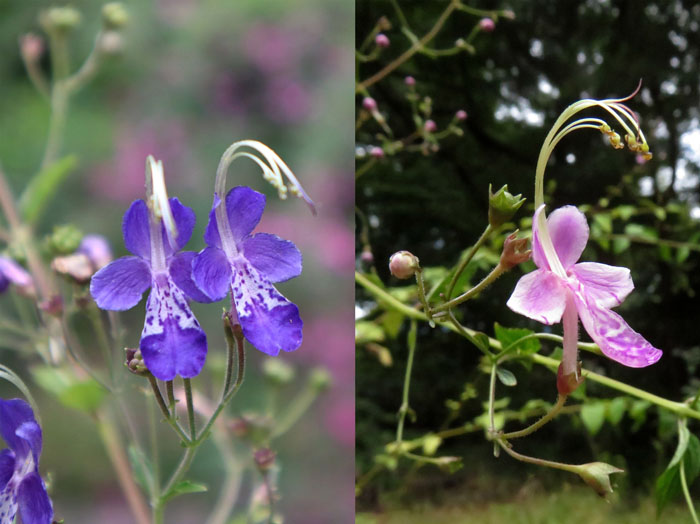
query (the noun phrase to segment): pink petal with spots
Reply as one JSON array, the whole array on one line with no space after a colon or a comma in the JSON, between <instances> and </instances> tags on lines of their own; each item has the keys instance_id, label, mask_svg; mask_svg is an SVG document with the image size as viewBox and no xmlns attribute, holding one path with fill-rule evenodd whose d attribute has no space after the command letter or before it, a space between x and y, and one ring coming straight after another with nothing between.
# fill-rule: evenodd
<instances>
[{"instance_id":1,"label":"pink petal with spots","mask_svg":"<svg viewBox=\"0 0 700 524\"><path fill-rule=\"evenodd\" d=\"M548 270L539 269L521 277L506 306L516 312L545 324L554 324L560 322L565 308L566 300L566 291L558 277Z\"/></svg>"}]
</instances>

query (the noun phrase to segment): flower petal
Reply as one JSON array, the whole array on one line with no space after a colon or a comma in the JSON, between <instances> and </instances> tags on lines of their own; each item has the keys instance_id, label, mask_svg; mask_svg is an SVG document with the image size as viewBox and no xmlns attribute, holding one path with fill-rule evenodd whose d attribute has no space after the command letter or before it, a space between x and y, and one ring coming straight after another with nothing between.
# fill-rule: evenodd
<instances>
[{"instance_id":1,"label":"flower petal","mask_svg":"<svg viewBox=\"0 0 700 524\"><path fill-rule=\"evenodd\" d=\"M179 253L171 258L169 262L169 272L173 281L189 298L201 303L209 303L214 301L198 288L193 279L192 274L192 263L197 253L189 251Z\"/></svg>"},{"instance_id":2,"label":"flower petal","mask_svg":"<svg viewBox=\"0 0 700 524\"><path fill-rule=\"evenodd\" d=\"M545 324L554 324L560 322L566 305L566 292L558 277L550 271L543 269L538 269L521 277L507 303L508 307L516 312Z\"/></svg>"},{"instance_id":3,"label":"flower petal","mask_svg":"<svg viewBox=\"0 0 700 524\"><path fill-rule=\"evenodd\" d=\"M198 375L205 362L207 350L206 334L201 328L189 307L184 294L164 273L155 278L153 288L147 302L145 322L141 337L140 346L146 365L153 375L162 380L171 380L178 374L186 379Z\"/></svg>"},{"instance_id":4,"label":"flower petal","mask_svg":"<svg viewBox=\"0 0 700 524\"><path fill-rule=\"evenodd\" d=\"M564 206L553 211L547 219L547 225L551 239L557 254L565 270L567 270L578 261L587 243L589 234L589 229L585 215L574 206Z\"/></svg>"},{"instance_id":5,"label":"flower petal","mask_svg":"<svg viewBox=\"0 0 700 524\"><path fill-rule=\"evenodd\" d=\"M22 435L18 434L18 430L26 423L32 423L37 425L32 409L28 403L21 399L16 399L6 400L0 399L0 434L9 447L15 452L17 460L22 461L30 453L31 446L34 442L29 441ZM39 431L39 450L41 446L40 431Z\"/></svg>"},{"instance_id":6,"label":"flower petal","mask_svg":"<svg viewBox=\"0 0 700 524\"><path fill-rule=\"evenodd\" d=\"M599 263L586 262L573 265L570 272L575 275L583 285L585 294L595 300L599 307L610 308L620 305L634 288L629 268L613 266Z\"/></svg>"},{"instance_id":7,"label":"flower petal","mask_svg":"<svg viewBox=\"0 0 700 524\"><path fill-rule=\"evenodd\" d=\"M0 257L0 272L5 279L18 286L28 287L33 285L32 277L24 268L11 259L6 257Z\"/></svg>"},{"instance_id":8,"label":"flower petal","mask_svg":"<svg viewBox=\"0 0 700 524\"><path fill-rule=\"evenodd\" d=\"M538 221L540 214L544 212L545 204L542 204L535 212L532 221L532 259L538 268L547 270L551 269L545 254L540 240L539 223Z\"/></svg>"},{"instance_id":9,"label":"flower petal","mask_svg":"<svg viewBox=\"0 0 700 524\"><path fill-rule=\"evenodd\" d=\"M8 449L4 449L0 451L0 493L4 490L8 482L13 475L16 461L14 453ZM3 515L0 514L0 522L2 522ZM2 511L1 507L0 511Z\"/></svg>"},{"instance_id":10,"label":"flower petal","mask_svg":"<svg viewBox=\"0 0 700 524\"><path fill-rule=\"evenodd\" d=\"M215 192L212 207L210 211L208 223L204 235L204 240L208 246L221 248L221 241L217 223L216 221L215 212L216 207L221 203L220 197Z\"/></svg>"},{"instance_id":11,"label":"flower petal","mask_svg":"<svg viewBox=\"0 0 700 524\"><path fill-rule=\"evenodd\" d=\"M42 447L42 433L40 425L34 420L24 422L16 429L15 434L26 441L33 454L35 462L38 462Z\"/></svg>"},{"instance_id":12,"label":"flower petal","mask_svg":"<svg viewBox=\"0 0 700 524\"><path fill-rule=\"evenodd\" d=\"M151 251L149 225L148 209L146 203L142 200L135 200L130 206L123 217L122 228L125 246L131 253L147 260L150 260Z\"/></svg>"},{"instance_id":13,"label":"flower petal","mask_svg":"<svg viewBox=\"0 0 700 524\"><path fill-rule=\"evenodd\" d=\"M241 247L244 257L266 278L273 283L285 281L300 275L302 270L302 255L293 242L282 239L276 235L264 233L259 233L244 240Z\"/></svg>"},{"instance_id":14,"label":"flower petal","mask_svg":"<svg viewBox=\"0 0 700 524\"><path fill-rule=\"evenodd\" d=\"M112 262L100 270L91 278L90 291L98 306L102 309L118 311L130 309L140 302L142 295L151 285L151 272L148 263L139 257L122 257Z\"/></svg>"},{"instance_id":15,"label":"flower petal","mask_svg":"<svg viewBox=\"0 0 700 524\"><path fill-rule=\"evenodd\" d=\"M204 294L214 301L219 300L226 296L230 286L232 273L230 264L222 250L215 247L207 247L196 256L192 264L192 271L193 279L198 288L202 290Z\"/></svg>"},{"instance_id":16,"label":"flower petal","mask_svg":"<svg viewBox=\"0 0 700 524\"><path fill-rule=\"evenodd\" d=\"M48 495L43 481L37 472L33 472L24 477L18 488L18 502L20 515L23 523L32 524L50 524L53 519L53 509L51 501Z\"/></svg>"},{"instance_id":17,"label":"flower petal","mask_svg":"<svg viewBox=\"0 0 700 524\"><path fill-rule=\"evenodd\" d=\"M620 315L608 309L598 305L593 297L587 297L582 287L574 291L574 295L578 312L584 327L593 340L607 357L629 367L644 367L655 363L662 357L662 351L654 347L645 339L628 325Z\"/></svg>"},{"instance_id":18,"label":"flower petal","mask_svg":"<svg viewBox=\"0 0 700 524\"><path fill-rule=\"evenodd\" d=\"M190 239L196 221L196 217L194 211L180 202L178 198L174 197L169 199L170 206L177 229L177 237L175 240L175 246L170 246L164 224L161 221L161 229L163 237L163 244L166 257L170 256L184 247Z\"/></svg>"},{"instance_id":19,"label":"flower petal","mask_svg":"<svg viewBox=\"0 0 700 524\"><path fill-rule=\"evenodd\" d=\"M0 492L0 524L13 524L18 507L17 500L16 486L12 483L7 483L4 488Z\"/></svg>"},{"instance_id":20,"label":"flower petal","mask_svg":"<svg viewBox=\"0 0 700 524\"><path fill-rule=\"evenodd\" d=\"M301 345L303 323L300 318L298 308L278 292L270 282L266 279L249 263L240 256L234 263L234 268L232 286L232 295L244 335L249 342L259 350L269 355L276 356L280 350L289 351L295 350Z\"/></svg>"}]
</instances>

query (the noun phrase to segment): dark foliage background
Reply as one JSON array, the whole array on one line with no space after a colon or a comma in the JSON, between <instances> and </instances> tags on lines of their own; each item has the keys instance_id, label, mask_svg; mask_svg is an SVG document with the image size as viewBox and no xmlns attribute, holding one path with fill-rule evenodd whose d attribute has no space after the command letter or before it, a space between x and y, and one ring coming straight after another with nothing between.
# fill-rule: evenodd
<instances>
[{"instance_id":1,"label":"dark foliage background","mask_svg":"<svg viewBox=\"0 0 700 524\"><path fill-rule=\"evenodd\" d=\"M697 366L700 356L697 331L700 252L679 253L677 246L659 246L653 237L697 244L700 137L698 106L698 54L700 50L700 6L688 1L653 2L619 1L558 2L514 0L507 2L468 2L471 7L514 10L515 20L499 19L493 32L474 39L475 52L435 58L419 54L368 90L398 138L415 131L406 95L405 75L415 76L417 93L431 97L438 130L444 128L459 108L468 111L463 137L452 136L440 142L440 150L430 155L402 152L382 158L357 180L357 206L369 221L369 240L379 278L390 286L400 284L388 274L388 256L403 248L419 256L422 266L453 265L461 252L477 239L486 224L489 183L497 188L507 183L511 191L529 198L515 220L531 217L535 166L539 149L550 126L567 105L583 97L606 98L626 96L643 80L642 90L628 105L638 113L655 158L641 165L630 151L614 151L597 132L579 132L563 140L555 151L546 176L548 210L567 204L585 206L593 237L582 258L631 268L636 290L619 310L630 324L666 353L658 364L643 370L626 368L605 359L583 354L584 366L676 401L698 392ZM520 444L525 453L572 462L623 458L628 472L617 483L648 492L673 452L675 426L651 409L641 427L636 428L629 417L590 438L577 417L564 417ZM407 426L407 439L440 427L446 417L445 398L458 398L466 383L474 383L479 393L454 425L479 415L487 397L488 377L477 368L480 355L472 345L448 332L420 325L410 403L418 418ZM491 456L491 444L478 434L449 441L440 452L466 457L468 466L454 476L423 468L418 475L380 475L360 499L360 507L373 507L384 490L401 484L410 496L437 497L444 487L455 486L461 497L475 499L505 492L534 474L544 484L561 483L562 476ZM372 353L357 347L357 474L368 470L378 445L393 440L405 366L406 324L397 337L386 341L394 361L391 367L380 366ZM505 326L543 327L511 312L505 304L522 271L515 269L476 300L462 307L462 323L492 335L494 319ZM366 79L409 47L390 2L360 0L357 4L356 40L362 41L382 15L389 17L391 46L374 62L359 65L359 80ZM514 368L519 386L507 391L514 407L532 398L555 399L554 376L547 370ZM399 3L415 35L426 34L445 7L446 2L404 2ZM466 13L454 13L429 47L451 48L457 38L465 38L478 19ZM358 143L381 145L380 128L368 122L358 130ZM596 215L613 215L612 230L596 227ZM609 397L614 392L588 383L587 395ZM648 244L631 234L630 222L645 228ZM616 211L621 205L636 206L631 217L620 217ZM358 302L361 306L369 297L358 287ZM610 243L610 235L619 235L617 247ZM363 244L358 227L358 257ZM357 95L358 109L364 95Z\"/></svg>"}]
</instances>

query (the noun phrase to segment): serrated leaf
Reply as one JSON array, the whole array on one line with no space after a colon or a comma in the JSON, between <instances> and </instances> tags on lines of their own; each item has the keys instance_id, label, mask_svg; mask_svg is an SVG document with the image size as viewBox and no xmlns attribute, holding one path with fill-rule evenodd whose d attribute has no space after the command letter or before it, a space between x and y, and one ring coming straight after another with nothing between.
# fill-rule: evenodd
<instances>
[{"instance_id":1,"label":"serrated leaf","mask_svg":"<svg viewBox=\"0 0 700 524\"><path fill-rule=\"evenodd\" d=\"M627 404L627 401L625 397L616 397L610 401L607 405L607 409L606 414L608 420L613 426L617 426L624 416Z\"/></svg>"},{"instance_id":2,"label":"serrated leaf","mask_svg":"<svg viewBox=\"0 0 700 524\"><path fill-rule=\"evenodd\" d=\"M602 427L605 419L605 404L601 402L593 402L582 405L580 416L585 426L591 435L596 435Z\"/></svg>"},{"instance_id":3,"label":"serrated leaf","mask_svg":"<svg viewBox=\"0 0 700 524\"><path fill-rule=\"evenodd\" d=\"M22 194L19 200L19 207L21 215L27 223L34 224L40 218L41 214L47 207L47 203L55 194L59 186L65 179L77 167L77 157L74 155L69 155L55 162L41 171L33 177Z\"/></svg>"},{"instance_id":4,"label":"serrated leaf","mask_svg":"<svg viewBox=\"0 0 700 524\"><path fill-rule=\"evenodd\" d=\"M503 385L510 387L517 385L517 380L514 374L510 371L501 367L496 368L496 373L499 380Z\"/></svg>"},{"instance_id":5,"label":"serrated leaf","mask_svg":"<svg viewBox=\"0 0 700 524\"><path fill-rule=\"evenodd\" d=\"M534 334L534 331L522 328L511 328L503 327L497 321L494 325L494 333L496 338L501 343L503 350L514 344L514 351L522 355L528 355L538 352L541 348L541 344L539 340L534 338L518 341L527 336Z\"/></svg>"}]
</instances>

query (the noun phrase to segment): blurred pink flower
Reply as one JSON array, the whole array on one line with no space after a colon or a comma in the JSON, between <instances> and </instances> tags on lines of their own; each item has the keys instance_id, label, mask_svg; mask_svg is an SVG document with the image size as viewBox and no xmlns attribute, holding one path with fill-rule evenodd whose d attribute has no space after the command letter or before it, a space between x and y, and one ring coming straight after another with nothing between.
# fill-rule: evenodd
<instances>
[{"instance_id":1,"label":"blurred pink flower","mask_svg":"<svg viewBox=\"0 0 700 524\"><path fill-rule=\"evenodd\" d=\"M267 84L264 99L264 105L265 111L271 120L281 123L298 123L306 118L310 115L312 107L311 98L308 88L304 86L294 78L285 76L276 78L271 81Z\"/></svg>"},{"instance_id":2,"label":"blurred pink flower","mask_svg":"<svg viewBox=\"0 0 700 524\"><path fill-rule=\"evenodd\" d=\"M267 24L256 24L243 36L242 45L242 50L247 57L256 67L265 72L272 73L296 69L303 51L302 47L303 41L296 32L289 31L284 27Z\"/></svg>"}]
</instances>

